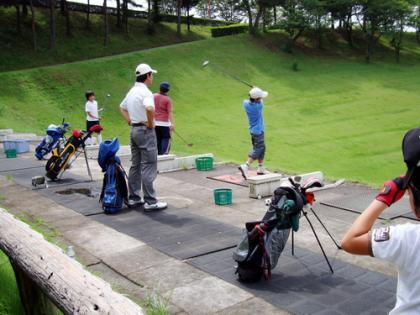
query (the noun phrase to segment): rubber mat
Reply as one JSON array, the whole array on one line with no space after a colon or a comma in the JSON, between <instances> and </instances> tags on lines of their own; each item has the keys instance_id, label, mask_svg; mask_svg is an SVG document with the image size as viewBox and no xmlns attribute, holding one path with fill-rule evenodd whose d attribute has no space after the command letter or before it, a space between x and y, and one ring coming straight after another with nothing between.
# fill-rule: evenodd
<instances>
[{"instance_id":1,"label":"rubber mat","mask_svg":"<svg viewBox=\"0 0 420 315\"><path fill-rule=\"evenodd\" d=\"M240 171L230 174L226 174L214 176L206 177L210 179L218 181L237 185L245 187L249 186L248 182L243 178L243 177ZM253 170L252 170L248 172L248 177L257 176L257 172Z\"/></svg>"},{"instance_id":2,"label":"rubber mat","mask_svg":"<svg viewBox=\"0 0 420 315\"><path fill-rule=\"evenodd\" d=\"M54 182L55 185L50 186L46 189L42 189L36 190L41 194L46 197L51 199L59 204L86 216L104 213L99 202L100 191L102 182L65 183L61 182ZM78 191L89 190L90 192L89 196Z\"/></svg>"},{"instance_id":3,"label":"rubber mat","mask_svg":"<svg viewBox=\"0 0 420 315\"><path fill-rule=\"evenodd\" d=\"M120 232L124 233L142 241L155 248L171 256L181 259L185 259L236 246L241 233L240 229L192 214L184 209L173 209L169 208L165 210L145 213L142 209L132 210L126 210L116 215L107 215L103 214L90 217Z\"/></svg>"},{"instance_id":4,"label":"rubber mat","mask_svg":"<svg viewBox=\"0 0 420 315\"><path fill-rule=\"evenodd\" d=\"M284 309L285 308L293 314L340 314L344 315L361 314L387 314L395 304L395 294L397 279L389 277L379 273L370 271L336 260L331 261L335 273L331 274L323 256L300 248L295 248L295 256L292 256L290 247L286 246L277 266L272 272L271 280L264 279L257 283L247 284L239 282L235 273L235 263L232 258L232 249L211 254L189 260L188 263L248 291L272 304Z\"/></svg>"},{"instance_id":5,"label":"rubber mat","mask_svg":"<svg viewBox=\"0 0 420 315\"><path fill-rule=\"evenodd\" d=\"M1 159L0 162L0 173L32 168L39 168L44 167L45 163L45 161L39 161L34 158L35 159L27 159L16 157L18 158L11 158Z\"/></svg>"}]
</instances>

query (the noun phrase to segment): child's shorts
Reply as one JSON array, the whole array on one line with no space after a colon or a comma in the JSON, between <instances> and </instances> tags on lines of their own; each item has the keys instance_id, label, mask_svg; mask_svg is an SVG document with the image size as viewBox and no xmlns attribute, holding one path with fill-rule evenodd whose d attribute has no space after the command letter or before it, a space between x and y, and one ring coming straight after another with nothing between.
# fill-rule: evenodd
<instances>
[{"instance_id":1,"label":"child's shorts","mask_svg":"<svg viewBox=\"0 0 420 315\"><path fill-rule=\"evenodd\" d=\"M265 153L265 148L266 150L265 144L264 133L258 135L252 134L251 133L251 138L253 147L248 156L254 160L260 160L264 159Z\"/></svg>"}]
</instances>

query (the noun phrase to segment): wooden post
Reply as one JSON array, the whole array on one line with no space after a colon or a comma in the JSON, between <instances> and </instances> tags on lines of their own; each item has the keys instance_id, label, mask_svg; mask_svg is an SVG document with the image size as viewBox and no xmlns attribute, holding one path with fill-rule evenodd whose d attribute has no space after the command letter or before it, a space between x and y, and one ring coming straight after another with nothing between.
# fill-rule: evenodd
<instances>
[{"instance_id":1,"label":"wooden post","mask_svg":"<svg viewBox=\"0 0 420 315\"><path fill-rule=\"evenodd\" d=\"M24 309L26 315L34 314L39 315L46 315L55 314L57 309L54 305L31 278L27 276L13 260L10 260L12 266L14 271L22 305Z\"/></svg>"},{"instance_id":2,"label":"wooden post","mask_svg":"<svg viewBox=\"0 0 420 315\"><path fill-rule=\"evenodd\" d=\"M141 307L125 297L113 291L108 283L85 270L81 264L67 256L61 249L45 240L42 235L32 229L26 224L16 219L4 209L0 208L0 249L4 251L11 261L16 274L19 288L27 314L42 315L51 315L51 305L46 302L46 297L65 314L81 314L85 315L92 314L127 315L133 314L140 315L144 314Z\"/></svg>"}]
</instances>

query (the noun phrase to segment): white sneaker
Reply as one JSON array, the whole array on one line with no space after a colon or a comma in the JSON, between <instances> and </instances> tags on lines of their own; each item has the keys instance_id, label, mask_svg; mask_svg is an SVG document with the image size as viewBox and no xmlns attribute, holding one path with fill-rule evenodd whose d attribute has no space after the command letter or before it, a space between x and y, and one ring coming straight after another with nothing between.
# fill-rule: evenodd
<instances>
[{"instance_id":1,"label":"white sneaker","mask_svg":"<svg viewBox=\"0 0 420 315\"><path fill-rule=\"evenodd\" d=\"M163 202L159 201L158 202L154 204L150 204L146 203L144 205L144 210L147 211L162 210L166 208L167 208L167 202Z\"/></svg>"},{"instance_id":2,"label":"white sneaker","mask_svg":"<svg viewBox=\"0 0 420 315\"><path fill-rule=\"evenodd\" d=\"M247 173L249 169L249 167L246 163L241 165L238 168L240 171L244 179L247 180Z\"/></svg>"},{"instance_id":3,"label":"white sneaker","mask_svg":"<svg viewBox=\"0 0 420 315\"><path fill-rule=\"evenodd\" d=\"M258 166L257 171L257 175L262 175L270 173L265 169L265 167L263 166Z\"/></svg>"}]
</instances>

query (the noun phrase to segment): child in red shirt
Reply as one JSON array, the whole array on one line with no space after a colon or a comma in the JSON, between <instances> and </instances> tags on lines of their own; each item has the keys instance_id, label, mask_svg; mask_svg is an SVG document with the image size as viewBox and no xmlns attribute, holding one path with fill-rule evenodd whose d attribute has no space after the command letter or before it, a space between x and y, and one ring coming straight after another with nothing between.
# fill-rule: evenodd
<instances>
[{"instance_id":1,"label":"child in red shirt","mask_svg":"<svg viewBox=\"0 0 420 315\"><path fill-rule=\"evenodd\" d=\"M169 154L170 147L171 141L171 131L175 130L175 125L173 113L173 108L171 99L167 95L170 89L170 84L167 82L162 82L160 85L160 92L154 94L155 112L155 129L157 140L158 151L158 155L162 155Z\"/></svg>"}]
</instances>

